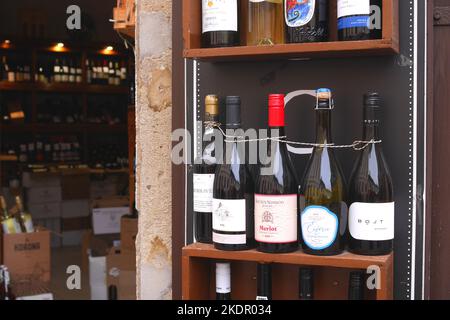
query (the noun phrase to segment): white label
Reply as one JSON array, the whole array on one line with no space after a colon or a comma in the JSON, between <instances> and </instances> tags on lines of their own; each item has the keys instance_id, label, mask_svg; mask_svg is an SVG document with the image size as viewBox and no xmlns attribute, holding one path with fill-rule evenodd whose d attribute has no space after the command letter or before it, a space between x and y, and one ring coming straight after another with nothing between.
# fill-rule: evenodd
<instances>
[{"instance_id":1,"label":"white label","mask_svg":"<svg viewBox=\"0 0 450 320\"><path fill-rule=\"evenodd\" d=\"M222 294L227 294L231 292L231 281L230 277L231 271L231 267L229 263L216 263L216 292Z\"/></svg>"},{"instance_id":2,"label":"white label","mask_svg":"<svg viewBox=\"0 0 450 320\"><path fill-rule=\"evenodd\" d=\"M212 208L213 188L214 182L214 174L193 174L193 189L194 197L193 204L195 212L210 213L213 211Z\"/></svg>"},{"instance_id":3,"label":"white label","mask_svg":"<svg viewBox=\"0 0 450 320\"><path fill-rule=\"evenodd\" d=\"M215 243L229 245L239 245L246 244L247 240L246 238L246 234L232 234L234 235L227 234L223 234L217 233L213 231L213 242Z\"/></svg>"},{"instance_id":4,"label":"white label","mask_svg":"<svg viewBox=\"0 0 450 320\"><path fill-rule=\"evenodd\" d=\"M361 15L370 15L370 0L339 0L338 3L338 18Z\"/></svg>"},{"instance_id":5,"label":"white label","mask_svg":"<svg viewBox=\"0 0 450 320\"><path fill-rule=\"evenodd\" d=\"M278 196L268 195L261 195L255 194L255 237L256 241L266 243L290 243L298 240L297 213L297 195L282 195Z\"/></svg>"},{"instance_id":6,"label":"white label","mask_svg":"<svg viewBox=\"0 0 450 320\"><path fill-rule=\"evenodd\" d=\"M285 19L287 26L294 28L301 27L309 23L312 19L314 17L316 2L315 0L308 0L301 3L298 1L285 1Z\"/></svg>"},{"instance_id":7,"label":"white label","mask_svg":"<svg viewBox=\"0 0 450 320\"><path fill-rule=\"evenodd\" d=\"M352 204L350 207L349 216L349 230L352 237L357 240L374 241L385 241L394 239L395 227L395 203L357 203Z\"/></svg>"},{"instance_id":8,"label":"white label","mask_svg":"<svg viewBox=\"0 0 450 320\"><path fill-rule=\"evenodd\" d=\"M268 301L269 300L268 297L262 296L257 296L256 299L256 301Z\"/></svg>"},{"instance_id":9,"label":"white label","mask_svg":"<svg viewBox=\"0 0 450 320\"><path fill-rule=\"evenodd\" d=\"M301 213L301 224L303 240L308 247L314 250L322 250L326 249L332 245L336 239L338 232L338 226L339 222L337 216L327 208L319 206L309 206Z\"/></svg>"},{"instance_id":10,"label":"white label","mask_svg":"<svg viewBox=\"0 0 450 320\"><path fill-rule=\"evenodd\" d=\"M213 214L213 229L217 231L228 232L246 232L246 199L232 200L225 200L213 199L213 206L212 210Z\"/></svg>"},{"instance_id":11,"label":"white label","mask_svg":"<svg viewBox=\"0 0 450 320\"><path fill-rule=\"evenodd\" d=\"M203 30L202 28L203 33L207 32L216 31L238 31L237 0L202 0L202 4Z\"/></svg>"}]
</instances>

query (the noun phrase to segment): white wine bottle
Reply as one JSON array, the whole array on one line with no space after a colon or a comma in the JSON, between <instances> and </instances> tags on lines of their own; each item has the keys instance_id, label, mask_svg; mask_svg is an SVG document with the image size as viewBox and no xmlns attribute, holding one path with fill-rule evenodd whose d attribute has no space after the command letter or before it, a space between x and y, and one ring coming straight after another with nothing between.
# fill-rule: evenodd
<instances>
[{"instance_id":1,"label":"white wine bottle","mask_svg":"<svg viewBox=\"0 0 450 320\"><path fill-rule=\"evenodd\" d=\"M5 199L3 196L0 196L0 204L2 212L2 216L0 218L1 223L3 232L5 234L12 234L19 233L21 232L20 227L17 222L8 212L8 211Z\"/></svg>"},{"instance_id":2,"label":"white wine bottle","mask_svg":"<svg viewBox=\"0 0 450 320\"><path fill-rule=\"evenodd\" d=\"M19 211L18 218L21 229L23 233L31 233L35 231L33 223L31 214L26 212L25 212L23 204L21 199L20 196L16 196L15 201L16 199L16 204L17 208Z\"/></svg>"}]
</instances>

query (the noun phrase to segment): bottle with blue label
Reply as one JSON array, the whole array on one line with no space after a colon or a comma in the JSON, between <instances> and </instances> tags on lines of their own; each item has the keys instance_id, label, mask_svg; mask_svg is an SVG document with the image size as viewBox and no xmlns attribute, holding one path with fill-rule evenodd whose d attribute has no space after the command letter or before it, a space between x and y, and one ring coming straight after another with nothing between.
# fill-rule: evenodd
<instances>
[{"instance_id":1,"label":"bottle with blue label","mask_svg":"<svg viewBox=\"0 0 450 320\"><path fill-rule=\"evenodd\" d=\"M286 43L324 42L328 40L328 10L329 0L284 0L284 13L286 36Z\"/></svg>"},{"instance_id":2,"label":"bottle with blue label","mask_svg":"<svg viewBox=\"0 0 450 320\"><path fill-rule=\"evenodd\" d=\"M316 119L316 144L306 169L300 189L299 205L300 211L300 225L302 246L305 253L313 255L328 256L341 254L344 250L348 216L348 211L346 203L346 183L339 163L332 148L331 119L331 112L334 107L331 91L327 89L318 89L317 94Z\"/></svg>"},{"instance_id":3,"label":"bottle with blue label","mask_svg":"<svg viewBox=\"0 0 450 320\"><path fill-rule=\"evenodd\" d=\"M337 3L338 35L339 41L349 41L366 40L370 39L370 23L371 7L370 0L338 0Z\"/></svg>"}]
</instances>

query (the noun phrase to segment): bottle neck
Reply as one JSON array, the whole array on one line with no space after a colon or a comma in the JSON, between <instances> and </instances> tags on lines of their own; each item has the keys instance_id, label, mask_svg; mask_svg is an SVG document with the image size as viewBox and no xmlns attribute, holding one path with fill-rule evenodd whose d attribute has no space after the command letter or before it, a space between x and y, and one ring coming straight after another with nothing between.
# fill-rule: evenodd
<instances>
[{"instance_id":1,"label":"bottle neck","mask_svg":"<svg viewBox=\"0 0 450 320\"><path fill-rule=\"evenodd\" d=\"M205 115L204 121L207 122L218 122L219 120L219 115L214 115L207 113Z\"/></svg>"},{"instance_id":2,"label":"bottle neck","mask_svg":"<svg viewBox=\"0 0 450 320\"><path fill-rule=\"evenodd\" d=\"M375 141L379 140L379 124L366 121L364 122L364 126L363 137L364 141L368 141L375 140Z\"/></svg>"},{"instance_id":3,"label":"bottle neck","mask_svg":"<svg viewBox=\"0 0 450 320\"><path fill-rule=\"evenodd\" d=\"M316 143L324 144L328 144L332 143L331 126L331 110L317 110L316 113Z\"/></svg>"}]
</instances>

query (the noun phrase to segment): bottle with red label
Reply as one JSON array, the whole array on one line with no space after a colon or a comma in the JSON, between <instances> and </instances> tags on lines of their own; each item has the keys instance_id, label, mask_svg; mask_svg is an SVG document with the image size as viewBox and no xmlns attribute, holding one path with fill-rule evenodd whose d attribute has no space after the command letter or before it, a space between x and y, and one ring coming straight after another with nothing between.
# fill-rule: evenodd
<instances>
[{"instance_id":1,"label":"bottle with red label","mask_svg":"<svg viewBox=\"0 0 450 320\"><path fill-rule=\"evenodd\" d=\"M259 251L267 253L284 253L293 252L298 249L298 184L295 170L285 143L285 118L284 114L285 108L284 99L284 95L275 94L269 96L269 135L273 138L278 137L273 141L267 142L267 151L266 156L261 161L262 163L255 187L255 238L257 242Z\"/></svg>"}]
</instances>

